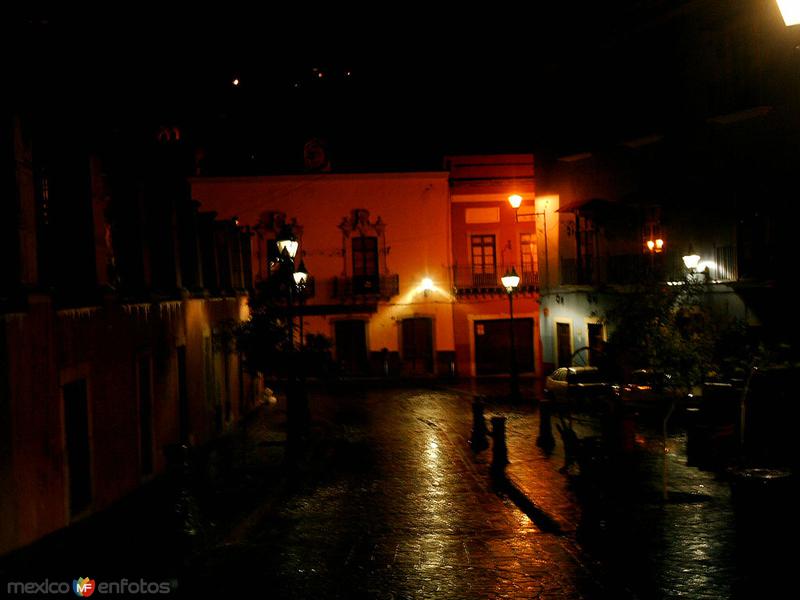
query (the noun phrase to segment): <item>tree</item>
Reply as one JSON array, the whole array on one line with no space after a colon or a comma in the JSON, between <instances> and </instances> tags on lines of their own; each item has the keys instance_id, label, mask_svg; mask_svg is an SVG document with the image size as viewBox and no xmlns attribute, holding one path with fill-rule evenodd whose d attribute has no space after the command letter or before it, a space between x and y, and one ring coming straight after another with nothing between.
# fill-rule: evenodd
<instances>
[{"instance_id":1,"label":"tree","mask_svg":"<svg viewBox=\"0 0 800 600\"><path fill-rule=\"evenodd\" d=\"M292 351L293 333L290 329L288 298L286 279L278 274L259 283L249 300L250 318L238 327L235 334L239 351L244 355L246 365L251 373L260 373L267 375L284 376L287 365L286 357Z\"/></svg>"},{"instance_id":2,"label":"tree","mask_svg":"<svg viewBox=\"0 0 800 600\"><path fill-rule=\"evenodd\" d=\"M741 328L735 321L714 315L704 297L707 291L707 284L695 277L690 277L676 286L651 280L640 284L634 289L620 293L615 304L607 313L606 320L612 330L608 347L625 378L635 369L650 369L668 376L664 383L670 387L687 391L704 381L709 373L720 372L719 366L725 359L725 349L720 342Z\"/></svg>"}]
</instances>

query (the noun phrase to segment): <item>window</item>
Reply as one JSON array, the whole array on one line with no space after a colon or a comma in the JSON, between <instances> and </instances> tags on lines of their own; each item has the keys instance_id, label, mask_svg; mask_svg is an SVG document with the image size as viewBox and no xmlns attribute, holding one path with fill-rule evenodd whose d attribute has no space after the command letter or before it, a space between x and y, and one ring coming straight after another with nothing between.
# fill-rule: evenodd
<instances>
[{"instance_id":1,"label":"window","mask_svg":"<svg viewBox=\"0 0 800 600\"><path fill-rule=\"evenodd\" d=\"M538 261L535 235L532 233L520 233L520 262L522 269L522 281L523 285L530 285L533 281L533 276L538 270Z\"/></svg>"},{"instance_id":2,"label":"window","mask_svg":"<svg viewBox=\"0 0 800 600\"><path fill-rule=\"evenodd\" d=\"M496 268L495 239L495 235L471 235L471 260L473 279L474 285L488 285L492 286L496 285Z\"/></svg>"},{"instance_id":3,"label":"window","mask_svg":"<svg viewBox=\"0 0 800 600\"><path fill-rule=\"evenodd\" d=\"M596 274L596 267L595 262L597 239L597 233L594 220L590 218L576 215L576 236L578 260L578 283L588 284L594 282Z\"/></svg>"},{"instance_id":4,"label":"window","mask_svg":"<svg viewBox=\"0 0 800 600\"><path fill-rule=\"evenodd\" d=\"M355 291L361 293L374 292L378 292L379 283L378 278L378 237L357 236L352 239L353 282Z\"/></svg>"}]
</instances>

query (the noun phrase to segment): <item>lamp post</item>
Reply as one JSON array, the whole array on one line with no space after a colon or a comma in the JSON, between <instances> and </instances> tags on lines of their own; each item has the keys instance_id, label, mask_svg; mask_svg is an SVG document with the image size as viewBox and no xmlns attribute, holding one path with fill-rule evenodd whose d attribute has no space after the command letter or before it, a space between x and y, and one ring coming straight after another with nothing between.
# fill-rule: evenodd
<instances>
[{"instance_id":1,"label":"lamp post","mask_svg":"<svg viewBox=\"0 0 800 600\"><path fill-rule=\"evenodd\" d=\"M287 423L290 433L289 447L290 454L294 456L298 439L294 434L305 425L308 415L307 399L305 390L298 381L296 349L294 337L293 310L293 301L296 289L300 295L305 285L308 277L303 260L296 270L294 262L299 244L289 226L284 226L276 240L276 243L282 264L286 270L287 300L287 314L290 356L287 391ZM300 315L301 343L302 347L302 315Z\"/></svg>"},{"instance_id":2,"label":"lamp post","mask_svg":"<svg viewBox=\"0 0 800 600\"><path fill-rule=\"evenodd\" d=\"M650 257L650 277L656 277L656 270L655 255L664 252L665 241L660 237L655 239L651 238L644 242Z\"/></svg>"},{"instance_id":3,"label":"lamp post","mask_svg":"<svg viewBox=\"0 0 800 600\"><path fill-rule=\"evenodd\" d=\"M296 283L294 261L299 245L290 227L284 226L276 240L277 247L281 262L288 274L287 289L288 296L287 313L290 347L292 351L294 350L293 315L292 310L294 290Z\"/></svg>"},{"instance_id":4,"label":"lamp post","mask_svg":"<svg viewBox=\"0 0 800 600\"><path fill-rule=\"evenodd\" d=\"M697 276L696 274L698 265L701 257L693 252L691 245L690 244L689 250L689 254L682 257L683 262L688 272L688 281L695 283Z\"/></svg>"},{"instance_id":5,"label":"lamp post","mask_svg":"<svg viewBox=\"0 0 800 600\"><path fill-rule=\"evenodd\" d=\"M305 300L305 290L308 277L308 273L302 258L299 267L294 271L293 276L294 282L298 292L300 309L299 314L299 346L301 353L304 347L303 324L303 312L302 308Z\"/></svg>"},{"instance_id":6,"label":"lamp post","mask_svg":"<svg viewBox=\"0 0 800 600\"><path fill-rule=\"evenodd\" d=\"M541 216L543 220L544 252L545 268L545 289L549 288L549 253L547 239L547 232L546 211L536 212L534 207L534 212L530 214L535 218ZM515 220L519 222L518 210L521 206L523 199L519 194L512 194L508 196L508 201L510 205L515 211ZM534 239L536 239L538 233L534 222Z\"/></svg>"},{"instance_id":7,"label":"lamp post","mask_svg":"<svg viewBox=\"0 0 800 600\"><path fill-rule=\"evenodd\" d=\"M519 390L518 371L516 355L513 305L513 294L520 282L520 278L513 266L501 279L503 285L507 293L509 301L510 325L511 366L511 398L515 401L519 399Z\"/></svg>"}]
</instances>

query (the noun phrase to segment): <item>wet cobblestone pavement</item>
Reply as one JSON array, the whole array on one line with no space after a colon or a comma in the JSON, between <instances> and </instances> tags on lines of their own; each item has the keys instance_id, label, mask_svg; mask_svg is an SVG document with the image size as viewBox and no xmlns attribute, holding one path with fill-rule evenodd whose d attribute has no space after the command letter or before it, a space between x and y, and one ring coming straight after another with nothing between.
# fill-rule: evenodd
<instances>
[{"instance_id":1,"label":"wet cobblestone pavement","mask_svg":"<svg viewBox=\"0 0 800 600\"><path fill-rule=\"evenodd\" d=\"M506 470L510 487L490 483L491 448L475 455L469 448L472 395L505 391L502 383L453 389L366 389L358 384L311 392L312 425L307 444L293 465L285 461L285 405L262 406L239 431L214 444L200 460L188 486L198 530L195 536L176 535L174 512L175 479L157 481L114 508L0 561L0 576L5 579L90 576L101 582L122 577L170 581L179 596L294 598L766 598L786 596L792 582L796 493L742 506L733 502L729 483L714 473L686 465L685 434L678 428L667 439L667 501L663 501L663 443L657 428L637 423L634 451L592 473L565 465L560 436L550 456L535 445L540 419L534 406L487 402L486 416L505 415L510 464ZM578 416L574 430L584 439L598 434L597 422Z\"/></svg>"},{"instance_id":2,"label":"wet cobblestone pavement","mask_svg":"<svg viewBox=\"0 0 800 600\"><path fill-rule=\"evenodd\" d=\"M573 466L564 473L560 470L565 464L563 444L554 425L553 432L557 442L550 456L535 445L539 430L539 414L531 406L487 405L487 411L505 415L510 463L506 471L511 480L536 507L553 519L568 538L575 540L586 562L598 561L605 577L638 598L761 598L784 597L793 586L794 532L797 528L796 491L747 499L748 503L735 502L725 472L704 470L687 464L686 435L678 417L667 437L666 454L659 422L646 418L636 419L635 448L592 474ZM602 433L597 420L585 415L576 415L573 426L580 439L597 439ZM472 386L468 391L492 393L492 387L482 389Z\"/></svg>"},{"instance_id":3,"label":"wet cobblestone pavement","mask_svg":"<svg viewBox=\"0 0 800 600\"><path fill-rule=\"evenodd\" d=\"M195 580L196 589L223 591L263 589L267 597L320 598L475 598L598 597L605 594L602 581L585 565L571 540L540 531L525 515L491 489L485 464L474 462L465 442L470 431L469 401L452 393L408 390L320 397L311 405L314 416L325 420L325 473L313 485L273 511L249 519L247 527L206 556L202 569L210 575Z\"/></svg>"}]
</instances>

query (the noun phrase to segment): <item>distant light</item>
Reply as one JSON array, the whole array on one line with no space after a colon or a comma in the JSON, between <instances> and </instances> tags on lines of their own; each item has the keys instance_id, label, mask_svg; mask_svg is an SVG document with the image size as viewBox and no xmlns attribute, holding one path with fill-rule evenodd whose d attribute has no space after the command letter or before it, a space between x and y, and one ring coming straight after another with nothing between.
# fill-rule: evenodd
<instances>
[{"instance_id":1,"label":"distant light","mask_svg":"<svg viewBox=\"0 0 800 600\"><path fill-rule=\"evenodd\" d=\"M508 201L512 208L517 209L521 206L522 201L522 197L517 194L513 194L508 196Z\"/></svg>"},{"instance_id":2,"label":"distant light","mask_svg":"<svg viewBox=\"0 0 800 600\"><path fill-rule=\"evenodd\" d=\"M664 245L664 241L661 239L656 239L655 242L655 246L657 251L658 251L662 250Z\"/></svg>"},{"instance_id":3,"label":"distant light","mask_svg":"<svg viewBox=\"0 0 800 600\"><path fill-rule=\"evenodd\" d=\"M234 80L233 78L232 84L235 86L239 86L240 82L241 81L237 78L235 78Z\"/></svg>"},{"instance_id":4,"label":"distant light","mask_svg":"<svg viewBox=\"0 0 800 600\"><path fill-rule=\"evenodd\" d=\"M348 71L345 72L345 76L348 77L350 77L352 74L352 72L348 70Z\"/></svg>"},{"instance_id":5,"label":"distant light","mask_svg":"<svg viewBox=\"0 0 800 600\"><path fill-rule=\"evenodd\" d=\"M655 246L655 242L652 240L648 240L646 243L647 247L651 252L654 250Z\"/></svg>"},{"instance_id":6,"label":"distant light","mask_svg":"<svg viewBox=\"0 0 800 600\"><path fill-rule=\"evenodd\" d=\"M800 0L778 0L776 1L786 26L791 26L800 24Z\"/></svg>"},{"instance_id":7,"label":"distant light","mask_svg":"<svg viewBox=\"0 0 800 600\"><path fill-rule=\"evenodd\" d=\"M433 280L428 277L426 277L422 279L420 287L423 291L432 291L434 288Z\"/></svg>"},{"instance_id":8,"label":"distant light","mask_svg":"<svg viewBox=\"0 0 800 600\"><path fill-rule=\"evenodd\" d=\"M318 72L317 75L318 78L323 78L324 75L323 72Z\"/></svg>"}]
</instances>

